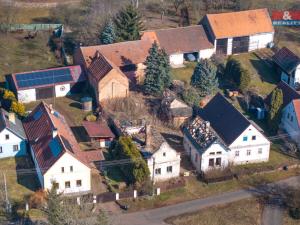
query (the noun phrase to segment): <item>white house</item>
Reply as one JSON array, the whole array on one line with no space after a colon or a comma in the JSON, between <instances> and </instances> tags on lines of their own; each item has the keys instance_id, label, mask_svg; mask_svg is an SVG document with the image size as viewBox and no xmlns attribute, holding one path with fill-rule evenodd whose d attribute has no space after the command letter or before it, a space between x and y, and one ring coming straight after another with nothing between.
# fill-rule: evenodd
<instances>
[{"instance_id":1,"label":"white house","mask_svg":"<svg viewBox=\"0 0 300 225\"><path fill-rule=\"evenodd\" d=\"M22 123L16 116L14 113L9 113L3 109L0 108L0 158L19 156L23 156L27 154L26 145L27 147L27 139L23 128Z\"/></svg>"},{"instance_id":2,"label":"white house","mask_svg":"<svg viewBox=\"0 0 300 225\"><path fill-rule=\"evenodd\" d=\"M60 192L65 194L76 193L83 193L91 191L91 170L85 157L81 151L77 142L71 130L67 124L63 116L52 108L53 107L42 102L28 115L23 122L24 127L30 146L30 150L37 172L42 189L50 189L54 183L59 193Z\"/></svg>"},{"instance_id":3,"label":"white house","mask_svg":"<svg viewBox=\"0 0 300 225\"><path fill-rule=\"evenodd\" d=\"M267 9L256 9L252 10L233 12L214 14L207 14L201 22L204 27L211 42L214 43L214 49L217 54L221 54L228 55L235 54L252 51L257 49L266 48L269 44L273 42L274 36L274 30L270 16Z\"/></svg>"},{"instance_id":4,"label":"white house","mask_svg":"<svg viewBox=\"0 0 300 225\"><path fill-rule=\"evenodd\" d=\"M294 140L299 146L300 144L300 99L295 99L293 100L283 108L282 112L281 127L289 134L290 138Z\"/></svg>"},{"instance_id":5,"label":"white house","mask_svg":"<svg viewBox=\"0 0 300 225\"><path fill-rule=\"evenodd\" d=\"M240 164L264 162L269 160L270 142L263 134L261 130L254 124L248 120L219 93L199 112L200 116L195 118L188 126L184 128L184 146L185 150L190 157L192 162L196 168L198 172L204 172L212 168L218 167L220 168L225 167L229 164Z\"/></svg>"},{"instance_id":6,"label":"white house","mask_svg":"<svg viewBox=\"0 0 300 225\"><path fill-rule=\"evenodd\" d=\"M300 58L287 48L283 46L273 57L273 62L276 64L280 74L281 80L285 82L291 86L292 87L298 89L300 86Z\"/></svg>"},{"instance_id":7,"label":"white house","mask_svg":"<svg viewBox=\"0 0 300 225\"><path fill-rule=\"evenodd\" d=\"M17 73L6 77L7 82L11 90L14 91L17 97L20 102L26 103L38 100L56 97L63 97L79 90L81 88L85 78L80 66L70 66L68 67L64 67L41 70L22 73Z\"/></svg>"},{"instance_id":8,"label":"white house","mask_svg":"<svg viewBox=\"0 0 300 225\"><path fill-rule=\"evenodd\" d=\"M182 66L185 60L190 61L198 61L199 59L203 59L210 58L214 53L214 47L212 43L208 39L203 27L200 25L194 25L192 26L164 29L149 31L144 32L142 36L142 40L149 40L152 42L156 41L159 46L164 49L169 56L169 60L172 67Z\"/></svg>"},{"instance_id":9,"label":"white house","mask_svg":"<svg viewBox=\"0 0 300 225\"><path fill-rule=\"evenodd\" d=\"M145 139L146 145L142 148L141 153L145 159L147 163L150 173L150 178L155 182L161 181L165 181L169 179L179 177L180 173L180 165L181 157L179 153L169 145L167 141L162 137L162 135L154 130L150 130L150 126L146 126L146 134Z\"/></svg>"}]
</instances>

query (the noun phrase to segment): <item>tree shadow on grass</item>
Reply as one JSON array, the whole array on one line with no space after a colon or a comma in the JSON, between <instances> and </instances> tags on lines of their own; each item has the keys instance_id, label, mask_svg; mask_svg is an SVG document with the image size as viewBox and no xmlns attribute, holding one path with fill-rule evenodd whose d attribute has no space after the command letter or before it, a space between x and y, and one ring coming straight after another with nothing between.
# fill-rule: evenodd
<instances>
[{"instance_id":1,"label":"tree shadow on grass","mask_svg":"<svg viewBox=\"0 0 300 225\"><path fill-rule=\"evenodd\" d=\"M41 188L37 177L37 173L35 169L33 161L28 157L15 157L16 169L17 178L17 182L21 185L27 188L32 191L35 191Z\"/></svg>"}]
</instances>

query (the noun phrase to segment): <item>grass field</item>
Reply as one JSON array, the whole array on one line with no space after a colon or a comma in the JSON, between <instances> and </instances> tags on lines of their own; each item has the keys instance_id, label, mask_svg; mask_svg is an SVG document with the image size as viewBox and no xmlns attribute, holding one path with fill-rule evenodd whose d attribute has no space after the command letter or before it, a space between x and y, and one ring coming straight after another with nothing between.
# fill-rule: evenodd
<instances>
[{"instance_id":1,"label":"grass field","mask_svg":"<svg viewBox=\"0 0 300 225\"><path fill-rule=\"evenodd\" d=\"M0 34L0 59L1 57L0 66L0 82L4 80L4 75L10 74L12 73L30 71L40 69L45 69L51 67L60 66L56 59L54 55L49 49L47 45L49 37L48 31L43 33L38 33L38 35L35 39L27 40L23 39L26 34Z\"/></svg>"},{"instance_id":2,"label":"grass field","mask_svg":"<svg viewBox=\"0 0 300 225\"><path fill-rule=\"evenodd\" d=\"M194 62L188 62L190 63L185 63L185 67L179 68L172 68L171 72L172 76L172 79L176 80L180 80L188 84L190 83L191 77L193 73L196 66L196 63Z\"/></svg>"},{"instance_id":3,"label":"grass field","mask_svg":"<svg viewBox=\"0 0 300 225\"><path fill-rule=\"evenodd\" d=\"M254 199L247 199L236 202L224 205L216 206L201 210L195 213L189 214L180 215L180 216L167 219L166 222L173 225L259 225L261 220L260 216L261 212L260 204Z\"/></svg>"},{"instance_id":4,"label":"grass field","mask_svg":"<svg viewBox=\"0 0 300 225\"><path fill-rule=\"evenodd\" d=\"M39 188L36 172L31 170L25 174L26 173L17 173L15 169L32 169L33 167L30 160L26 157L19 157L17 158L8 158L0 160L0 171L6 175L7 183L7 187L10 201L17 204L23 201L25 197L31 194ZM2 173L0 180L2 184L3 179Z\"/></svg>"}]
</instances>

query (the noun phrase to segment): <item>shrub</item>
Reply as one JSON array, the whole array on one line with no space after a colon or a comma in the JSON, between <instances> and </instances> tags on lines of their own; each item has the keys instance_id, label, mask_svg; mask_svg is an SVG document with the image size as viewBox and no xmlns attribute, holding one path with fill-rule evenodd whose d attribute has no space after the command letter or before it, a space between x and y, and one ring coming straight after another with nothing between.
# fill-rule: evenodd
<instances>
[{"instance_id":1,"label":"shrub","mask_svg":"<svg viewBox=\"0 0 300 225\"><path fill-rule=\"evenodd\" d=\"M87 115L85 119L90 122L94 122L97 121L97 117L95 115L91 114L90 114L88 115Z\"/></svg>"},{"instance_id":2,"label":"shrub","mask_svg":"<svg viewBox=\"0 0 300 225\"><path fill-rule=\"evenodd\" d=\"M25 116L25 108L24 104L16 101L13 101L11 104L10 111L13 112L22 117Z\"/></svg>"},{"instance_id":3,"label":"shrub","mask_svg":"<svg viewBox=\"0 0 300 225\"><path fill-rule=\"evenodd\" d=\"M191 87L186 88L182 93L182 98L184 101L186 103L191 106L196 105L198 106L201 99L201 98L198 92L195 88L190 86Z\"/></svg>"},{"instance_id":4,"label":"shrub","mask_svg":"<svg viewBox=\"0 0 300 225\"><path fill-rule=\"evenodd\" d=\"M45 191L43 190L39 190L35 192L30 196L29 200L29 204L31 208L40 208L46 205L46 197L47 195Z\"/></svg>"}]
</instances>

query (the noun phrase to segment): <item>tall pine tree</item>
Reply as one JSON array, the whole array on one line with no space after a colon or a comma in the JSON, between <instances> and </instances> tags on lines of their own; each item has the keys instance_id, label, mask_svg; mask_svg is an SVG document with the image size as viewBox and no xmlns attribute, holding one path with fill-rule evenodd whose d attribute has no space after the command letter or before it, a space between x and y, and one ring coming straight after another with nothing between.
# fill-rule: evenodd
<instances>
[{"instance_id":1,"label":"tall pine tree","mask_svg":"<svg viewBox=\"0 0 300 225\"><path fill-rule=\"evenodd\" d=\"M115 26L112 20L110 18L105 25L105 26L100 35L100 40L102 44L111 44L115 42L116 41L116 37Z\"/></svg>"},{"instance_id":2,"label":"tall pine tree","mask_svg":"<svg viewBox=\"0 0 300 225\"><path fill-rule=\"evenodd\" d=\"M48 193L47 200L47 212L48 220L51 225L65 225L66 223L64 210L62 205L61 202L62 201L61 194L57 194L57 190L54 184L53 184L51 189Z\"/></svg>"},{"instance_id":3,"label":"tall pine tree","mask_svg":"<svg viewBox=\"0 0 300 225\"><path fill-rule=\"evenodd\" d=\"M117 15L114 21L116 29L116 33L117 39L118 42L125 41L136 40L140 39L140 34L144 29L143 23L142 22L142 18L137 8L130 4L121 10Z\"/></svg>"},{"instance_id":4,"label":"tall pine tree","mask_svg":"<svg viewBox=\"0 0 300 225\"><path fill-rule=\"evenodd\" d=\"M217 70L217 68L211 63L208 60L204 59L205 60L200 60L195 69L193 74L191 78L191 85L195 87L198 91L201 97L204 97L213 93L217 89L218 85L218 80L216 76Z\"/></svg>"},{"instance_id":5,"label":"tall pine tree","mask_svg":"<svg viewBox=\"0 0 300 225\"><path fill-rule=\"evenodd\" d=\"M271 132L275 134L277 132L280 121L281 116L281 112L283 101L283 94L281 89L277 88L271 92L271 103L269 112L268 117L268 125Z\"/></svg>"},{"instance_id":6,"label":"tall pine tree","mask_svg":"<svg viewBox=\"0 0 300 225\"><path fill-rule=\"evenodd\" d=\"M168 57L164 50L159 49L159 48L156 42L155 41L149 51L149 54L146 60L145 65L146 65L145 74L144 88L146 93L149 94L158 95L162 93L164 89L169 87L171 82L170 73L170 66Z\"/></svg>"}]
</instances>

